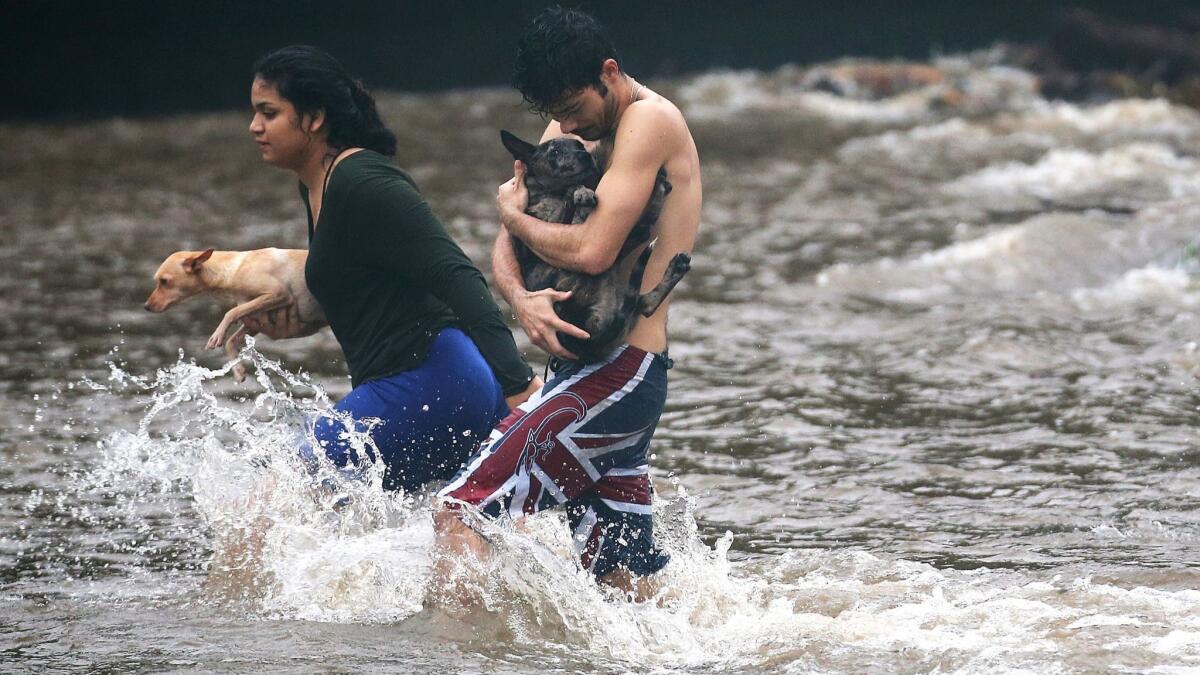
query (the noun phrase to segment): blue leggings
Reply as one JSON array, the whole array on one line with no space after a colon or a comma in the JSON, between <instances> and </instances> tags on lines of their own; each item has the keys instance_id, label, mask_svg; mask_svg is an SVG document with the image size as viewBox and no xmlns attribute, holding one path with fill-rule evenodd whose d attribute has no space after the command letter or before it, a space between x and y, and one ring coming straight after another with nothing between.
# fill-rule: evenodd
<instances>
[{"instance_id":1,"label":"blue leggings","mask_svg":"<svg viewBox=\"0 0 1200 675\"><path fill-rule=\"evenodd\" d=\"M434 338L425 361L418 368L364 383L356 387L335 406L336 410L350 414L354 420L376 418L380 420L371 430L371 436L386 466L384 485L387 489L414 490L433 480L445 481L452 477L508 410L500 385L473 341L458 328L445 328ZM340 467L356 464L359 459L346 437L344 424L336 418L322 417L315 421L314 434L319 446L330 460ZM311 457L312 450L306 446L301 453ZM356 431L364 431L367 426L356 423Z\"/></svg>"}]
</instances>

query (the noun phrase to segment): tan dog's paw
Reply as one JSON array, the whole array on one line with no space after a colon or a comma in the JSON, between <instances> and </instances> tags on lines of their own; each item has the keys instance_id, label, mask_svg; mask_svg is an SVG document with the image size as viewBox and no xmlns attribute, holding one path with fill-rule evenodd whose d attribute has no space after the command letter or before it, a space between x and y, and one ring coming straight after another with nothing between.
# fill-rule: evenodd
<instances>
[{"instance_id":1,"label":"tan dog's paw","mask_svg":"<svg viewBox=\"0 0 1200 675\"><path fill-rule=\"evenodd\" d=\"M232 370L233 375L236 381L240 383L245 381L247 372L246 367L241 362L235 364Z\"/></svg>"},{"instance_id":2,"label":"tan dog's paw","mask_svg":"<svg viewBox=\"0 0 1200 675\"><path fill-rule=\"evenodd\" d=\"M214 349L223 344L225 336L224 335L225 330L219 329L211 335L206 344L205 349Z\"/></svg>"}]
</instances>

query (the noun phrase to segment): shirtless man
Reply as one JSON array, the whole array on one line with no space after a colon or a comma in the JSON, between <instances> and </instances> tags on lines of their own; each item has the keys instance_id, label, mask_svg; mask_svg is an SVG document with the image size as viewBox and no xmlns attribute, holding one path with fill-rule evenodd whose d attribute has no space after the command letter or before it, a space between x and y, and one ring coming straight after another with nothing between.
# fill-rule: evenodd
<instances>
[{"instance_id":1,"label":"shirtless man","mask_svg":"<svg viewBox=\"0 0 1200 675\"><path fill-rule=\"evenodd\" d=\"M691 252L699 225L702 194L697 149L677 106L625 74L602 27L590 15L553 7L538 14L519 42L514 82L531 108L552 118L541 140L573 134L604 158L604 174L596 190L598 206L583 224L571 225L543 222L523 213L528 201L523 164L516 162L514 178L499 188L497 202L503 226L492 250L495 283L534 344L566 362L552 379L504 419L458 476L440 492L447 507L435 516L441 544L453 551L486 554L487 544L458 518L460 509L475 509L492 518L504 513L518 517L556 506L565 506L581 563L601 581L629 591L648 591L642 580L661 569L669 559L653 544L647 448L665 402L667 383L667 301L651 317L639 319L626 342L598 364L579 365L556 338L556 331L587 338L587 333L557 317L552 306L570 295L553 289L529 292L524 286L509 237L517 237L543 259L561 268L595 274L608 270L647 203L661 166L673 187L662 209L641 292L646 292L663 277L669 260L679 252Z\"/></svg>"}]
</instances>

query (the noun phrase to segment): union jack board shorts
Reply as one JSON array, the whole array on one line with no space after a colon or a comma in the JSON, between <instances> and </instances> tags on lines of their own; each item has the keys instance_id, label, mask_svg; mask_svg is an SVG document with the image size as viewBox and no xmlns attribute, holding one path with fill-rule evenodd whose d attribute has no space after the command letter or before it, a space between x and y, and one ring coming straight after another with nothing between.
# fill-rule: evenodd
<instances>
[{"instance_id":1,"label":"union jack board shorts","mask_svg":"<svg viewBox=\"0 0 1200 675\"><path fill-rule=\"evenodd\" d=\"M599 578L621 567L640 577L659 571L670 558L654 545L652 525L652 491L646 452L664 406L667 390L667 370L672 364L665 354L655 354L627 345L615 349L602 361L585 365L572 363L558 370L551 380L498 424L487 440L439 495L450 507L467 504L494 518L506 513L515 518L557 506L564 506L578 556L584 568Z\"/></svg>"}]
</instances>

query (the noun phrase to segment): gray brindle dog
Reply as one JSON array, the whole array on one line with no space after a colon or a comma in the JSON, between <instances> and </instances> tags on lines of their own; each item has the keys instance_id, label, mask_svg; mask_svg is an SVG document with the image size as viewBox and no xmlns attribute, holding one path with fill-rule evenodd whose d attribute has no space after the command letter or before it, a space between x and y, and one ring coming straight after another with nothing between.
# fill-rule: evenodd
<instances>
[{"instance_id":1,"label":"gray brindle dog","mask_svg":"<svg viewBox=\"0 0 1200 675\"><path fill-rule=\"evenodd\" d=\"M629 234L612 266L602 274L592 275L556 268L540 258L516 237L512 238L515 254L526 287L530 292L549 288L572 292L570 299L554 304L559 317L587 331L591 337L585 341L562 333L557 334L560 343L586 363L599 361L625 340L639 314L651 316L690 268L690 256L682 251L672 258L662 281L644 295L639 293L645 268L653 249L653 243L644 249L625 278L620 274L629 255L650 240L666 196L672 189L664 171L660 169L648 204ZM597 201L595 190L602 174L594 158L577 139L556 138L536 146L520 139L506 131L501 131L502 142L514 157L527 167L525 181L530 197L525 213L547 222L581 224L595 208Z\"/></svg>"}]
</instances>

